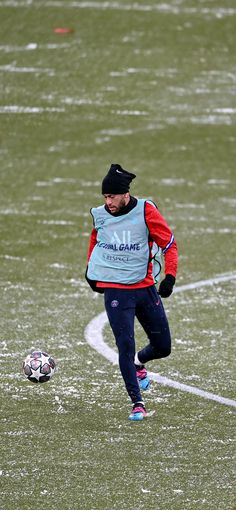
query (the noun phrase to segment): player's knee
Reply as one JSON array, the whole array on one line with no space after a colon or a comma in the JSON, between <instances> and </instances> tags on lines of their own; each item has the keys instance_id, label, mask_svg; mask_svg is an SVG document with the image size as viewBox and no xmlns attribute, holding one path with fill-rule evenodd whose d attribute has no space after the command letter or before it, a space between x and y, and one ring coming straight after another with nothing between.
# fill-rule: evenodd
<instances>
[{"instance_id":1,"label":"player's knee","mask_svg":"<svg viewBox=\"0 0 236 510\"><path fill-rule=\"evenodd\" d=\"M158 346L158 348L153 348L153 350L152 355L153 353L153 359L158 359L162 358L167 357L170 355L171 351L171 347L170 345L166 345L164 346Z\"/></svg>"},{"instance_id":2,"label":"player's knee","mask_svg":"<svg viewBox=\"0 0 236 510\"><path fill-rule=\"evenodd\" d=\"M123 335L118 335L116 338L116 344L120 355L129 355L131 352L131 355L134 355L135 349L134 337L131 335L125 335L121 334Z\"/></svg>"},{"instance_id":3,"label":"player's knee","mask_svg":"<svg viewBox=\"0 0 236 510\"><path fill-rule=\"evenodd\" d=\"M167 346L169 347L165 347L161 352L163 358L166 357L168 357L171 353L171 346Z\"/></svg>"}]
</instances>

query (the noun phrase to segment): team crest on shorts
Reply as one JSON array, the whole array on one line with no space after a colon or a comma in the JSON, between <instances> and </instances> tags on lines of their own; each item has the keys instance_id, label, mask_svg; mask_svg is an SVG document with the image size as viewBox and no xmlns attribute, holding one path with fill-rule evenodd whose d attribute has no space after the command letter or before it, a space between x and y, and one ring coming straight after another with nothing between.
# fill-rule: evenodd
<instances>
[{"instance_id":1,"label":"team crest on shorts","mask_svg":"<svg viewBox=\"0 0 236 510\"><path fill-rule=\"evenodd\" d=\"M116 308L114 307L118 307L119 303L119 301L117 300L113 300L111 303L111 307Z\"/></svg>"}]
</instances>

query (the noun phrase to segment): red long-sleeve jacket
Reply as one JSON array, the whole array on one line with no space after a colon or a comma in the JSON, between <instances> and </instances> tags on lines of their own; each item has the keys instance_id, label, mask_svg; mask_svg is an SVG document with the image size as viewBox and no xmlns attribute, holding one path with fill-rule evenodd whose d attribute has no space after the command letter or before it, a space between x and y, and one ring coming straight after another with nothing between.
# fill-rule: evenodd
<instances>
[{"instance_id":1,"label":"red long-sleeve jacket","mask_svg":"<svg viewBox=\"0 0 236 510\"><path fill-rule=\"evenodd\" d=\"M147 202L145 204L145 219L152 241L150 241L150 249L153 241L162 249L164 257L165 267L165 274L169 274L176 277L178 260L178 253L176 241L174 240L173 235L166 221L154 204ZM115 288L129 288L129 289L146 287L154 284L152 273L152 264L150 261L149 264L147 274L143 281L130 285L102 282L97 282L97 287L102 288L106 288L110 287ZM97 242L97 232L95 228L93 228L91 233L88 254L88 261Z\"/></svg>"}]
</instances>

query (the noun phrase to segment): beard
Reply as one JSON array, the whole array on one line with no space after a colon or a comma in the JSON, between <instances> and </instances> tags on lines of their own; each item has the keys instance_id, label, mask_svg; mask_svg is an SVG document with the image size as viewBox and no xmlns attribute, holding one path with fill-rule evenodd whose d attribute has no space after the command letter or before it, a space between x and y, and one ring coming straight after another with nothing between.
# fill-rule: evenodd
<instances>
[{"instance_id":1,"label":"beard","mask_svg":"<svg viewBox=\"0 0 236 510\"><path fill-rule=\"evenodd\" d=\"M122 198L119 204L118 204L116 212L119 212L122 208L126 206L126 200L123 196Z\"/></svg>"},{"instance_id":2,"label":"beard","mask_svg":"<svg viewBox=\"0 0 236 510\"><path fill-rule=\"evenodd\" d=\"M130 196L128 199L128 201L127 202L127 197L121 196L123 197L120 197L119 201L117 201L109 206L107 205L105 206L109 212L113 215L118 215L122 209L123 209L126 207L130 200Z\"/></svg>"}]
</instances>

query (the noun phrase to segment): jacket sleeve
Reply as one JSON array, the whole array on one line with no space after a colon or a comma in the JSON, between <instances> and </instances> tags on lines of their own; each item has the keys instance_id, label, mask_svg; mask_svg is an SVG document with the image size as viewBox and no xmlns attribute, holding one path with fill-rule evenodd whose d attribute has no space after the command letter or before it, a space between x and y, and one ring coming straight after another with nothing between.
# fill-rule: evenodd
<instances>
[{"instance_id":1,"label":"jacket sleeve","mask_svg":"<svg viewBox=\"0 0 236 510\"><path fill-rule=\"evenodd\" d=\"M165 275L169 274L175 277L177 273L178 259L178 251L176 242L173 234L171 230L166 221L157 208L154 203L152 204L146 201L145 208L145 218L146 222L150 235L151 239L161 248L163 253L165 264Z\"/></svg>"},{"instance_id":2,"label":"jacket sleeve","mask_svg":"<svg viewBox=\"0 0 236 510\"><path fill-rule=\"evenodd\" d=\"M97 242L97 232L95 228L93 228L90 237L89 247L88 251L87 262L89 261L91 254Z\"/></svg>"},{"instance_id":3,"label":"jacket sleeve","mask_svg":"<svg viewBox=\"0 0 236 510\"><path fill-rule=\"evenodd\" d=\"M102 293L104 293L104 289L100 288L97 287L97 281L93 280L92 280L87 276L88 268L88 263L92 252L97 242L97 232L95 228L93 228L90 237L89 247L88 251L87 264L85 275L85 277L92 290L95 292Z\"/></svg>"}]
</instances>

